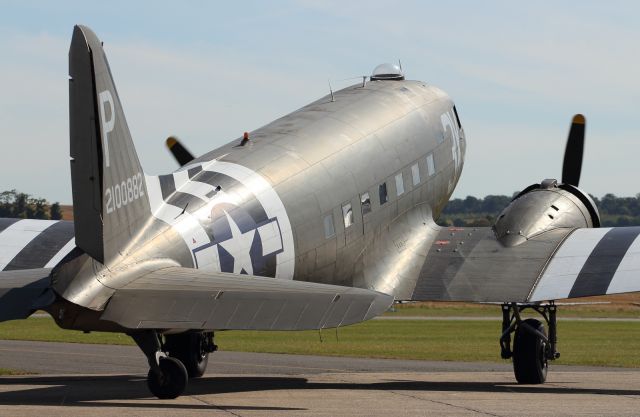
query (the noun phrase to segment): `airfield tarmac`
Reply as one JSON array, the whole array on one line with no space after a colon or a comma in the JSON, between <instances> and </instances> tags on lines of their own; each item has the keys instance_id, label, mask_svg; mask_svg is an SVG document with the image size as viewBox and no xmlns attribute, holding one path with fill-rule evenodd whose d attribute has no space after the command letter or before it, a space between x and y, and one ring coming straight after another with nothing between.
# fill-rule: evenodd
<instances>
[{"instance_id":1,"label":"airfield tarmac","mask_svg":"<svg viewBox=\"0 0 640 417\"><path fill-rule=\"evenodd\" d=\"M640 371L611 368L553 366L547 383L541 386L515 385L509 363L473 363L391 360L227 352L216 352L211 358L207 374L202 378L191 381L185 394L176 400L159 400L150 396L144 379L147 371L145 358L136 347L16 341L0 341L0 367L38 372L34 375L0 377L0 416L175 416L260 416L264 415L303 416L368 416L413 415L464 416L478 415L511 416L640 415Z\"/></svg>"}]
</instances>

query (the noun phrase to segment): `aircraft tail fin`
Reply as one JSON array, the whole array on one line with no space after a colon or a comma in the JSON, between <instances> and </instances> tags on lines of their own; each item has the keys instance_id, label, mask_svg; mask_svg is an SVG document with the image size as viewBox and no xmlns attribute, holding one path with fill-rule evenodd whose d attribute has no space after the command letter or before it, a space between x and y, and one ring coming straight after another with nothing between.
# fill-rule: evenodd
<instances>
[{"instance_id":1,"label":"aircraft tail fin","mask_svg":"<svg viewBox=\"0 0 640 417\"><path fill-rule=\"evenodd\" d=\"M69 53L70 141L71 171L76 245L99 262L109 264L125 251L151 215L144 175L126 121L120 101L101 42L89 28L82 26L75 26Z\"/></svg>"}]
</instances>

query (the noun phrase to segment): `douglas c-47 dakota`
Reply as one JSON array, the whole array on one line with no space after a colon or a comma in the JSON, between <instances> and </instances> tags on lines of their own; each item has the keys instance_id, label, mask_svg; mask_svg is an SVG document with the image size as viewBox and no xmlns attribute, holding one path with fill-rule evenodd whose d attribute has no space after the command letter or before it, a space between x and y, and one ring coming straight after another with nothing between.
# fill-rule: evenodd
<instances>
[{"instance_id":1,"label":"douglas c-47 dakota","mask_svg":"<svg viewBox=\"0 0 640 417\"><path fill-rule=\"evenodd\" d=\"M0 321L26 318L36 310L46 310L63 329L122 332L132 337L149 360L148 387L159 398L177 398L186 388L188 379L204 374L209 353L215 351L215 330L293 330L333 328L361 322L382 314L397 300L463 301L495 303L503 309L502 333L496 332L503 359L511 358L518 383L544 383L549 360L556 359L556 299L640 291L640 227L600 228L599 212L587 193L579 189L585 122L581 114L574 117L565 154L562 180L546 179L523 189L488 228L443 228L434 223L449 200L462 171L467 140L456 106L445 92L424 82L406 80L397 65L380 64L368 79L327 96L200 157L194 157L172 137L166 143L182 167L170 174L155 176L145 174L139 162L101 41L88 27L75 26L69 53L69 104L73 221L0 219ZM524 308L538 312L541 320L520 317Z\"/></svg>"}]
</instances>

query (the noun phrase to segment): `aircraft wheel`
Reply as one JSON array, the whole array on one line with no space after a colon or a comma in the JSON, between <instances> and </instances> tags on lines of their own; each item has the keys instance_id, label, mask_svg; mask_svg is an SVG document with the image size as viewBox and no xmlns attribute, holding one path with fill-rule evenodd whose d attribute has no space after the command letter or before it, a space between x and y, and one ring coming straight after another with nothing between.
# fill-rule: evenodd
<instances>
[{"instance_id":1,"label":"aircraft wheel","mask_svg":"<svg viewBox=\"0 0 640 417\"><path fill-rule=\"evenodd\" d=\"M201 377L205 372L207 367L209 355L207 349L205 333L200 332L186 333L166 336L166 346L169 356L179 359L184 365L187 371L189 378Z\"/></svg>"},{"instance_id":2,"label":"aircraft wheel","mask_svg":"<svg viewBox=\"0 0 640 417\"><path fill-rule=\"evenodd\" d=\"M186 387L188 379L188 375L184 365L177 359L169 357L160 358L159 365L161 373L160 375L152 369L149 370L147 381L148 386L153 395L161 399L172 399L176 398L182 394Z\"/></svg>"},{"instance_id":3,"label":"aircraft wheel","mask_svg":"<svg viewBox=\"0 0 640 417\"><path fill-rule=\"evenodd\" d=\"M545 382L548 369L548 361L545 353L546 347L546 342L539 336L528 331L520 325L515 333L513 353L513 364L515 376L518 383L525 384L540 384ZM526 319L524 322L533 328L546 335L545 327L539 320L533 319Z\"/></svg>"}]
</instances>

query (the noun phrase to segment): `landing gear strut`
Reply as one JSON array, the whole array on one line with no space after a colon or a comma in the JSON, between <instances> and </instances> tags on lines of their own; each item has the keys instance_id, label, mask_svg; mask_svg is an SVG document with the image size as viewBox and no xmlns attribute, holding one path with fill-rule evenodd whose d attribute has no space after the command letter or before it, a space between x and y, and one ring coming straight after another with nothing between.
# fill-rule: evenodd
<instances>
[{"instance_id":1,"label":"landing gear strut","mask_svg":"<svg viewBox=\"0 0 640 417\"><path fill-rule=\"evenodd\" d=\"M217 347L213 341L213 332L189 332L178 334L165 336L165 341L164 348L171 357L178 359L184 364L190 378L201 377L205 372L208 363L209 353L216 351Z\"/></svg>"},{"instance_id":2,"label":"landing gear strut","mask_svg":"<svg viewBox=\"0 0 640 417\"><path fill-rule=\"evenodd\" d=\"M163 345L161 337L156 330L147 330L133 333L130 335L146 356L150 366L147 378L147 383L152 394L161 399L174 399L181 395L187 386L188 378L202 376L206 368L209 353L215 351L217 347L213 342L213 332L197 332L166 336L166 341Z\"/></svg>"},{"instance_id":3,"label":"landing gear strut","mask_svg":"<svg viewBox=\"0 0 640 417\"><path fill-rule=\"evenodd\" d=\"M561 356L556 349L557 339L556 313L558 307L551 301L549 304L532 304L506 303L502 304L503 319L502 324L502 335L500 339L501 355L503 359L512 359L516 380L522 384L540 384L545 382L548 368L548 361L557 359ZM520 313L528 308L540 313L549 329L549 334L546 333L544 324L540 320L530 318L523 320ZM511 333L515 333L512 349L511 337Z\"/></svg>"}]
</instances>

